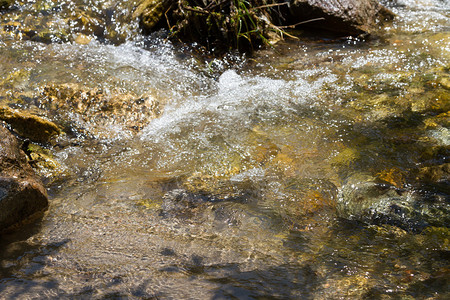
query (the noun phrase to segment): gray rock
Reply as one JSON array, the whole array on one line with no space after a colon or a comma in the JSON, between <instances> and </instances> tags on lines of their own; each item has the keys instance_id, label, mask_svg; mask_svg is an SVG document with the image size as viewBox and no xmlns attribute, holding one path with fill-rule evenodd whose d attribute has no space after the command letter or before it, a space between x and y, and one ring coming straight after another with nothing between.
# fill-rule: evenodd
<instances>
[{"instance_id":1,"label":"gray rock","mask_svg":"<svg viewBox=\"0 0 450 300\"><path fill-rule=\"evenodd\" d=\"M370 33L377 29L379 25L382 21L393 19L394 15L391 11L382 5L376 0L292 0L289 11L291 16L287 19L295 24L296 23L322 18L324 19L306 23L305 25L317 28L344 34L354 35L366 33Z\"/></svg>"},{"instance_id":2,"label":"gray rock","mask_svg":"<svg viewBox=\"0 0 450 300\"><path fill-rule=\"evenodd\" d=\"M24 221L35 214L44 210L48 205L47 193L42 183L28 163L25 153L20 149L18 141L7 129L0 125L0 232L14 225Z\"/></svg>"},{"instance_id":3,"label":"gray rock","mask_svg":"<svg viewBox=\"0 0 450 300\"><path fill-rule=\"evenodd\" d=\"M428 199L417 192L399 189L387 183L378 182L372 176L365 174L355 174L349 178L340 191L337 206L337 212L338 216L346 219L359 221L368 224L390 224L411 231L419 231L428 226L448 226L450 207L448 201L445 197Z\"/></svg>"}]
</instances>

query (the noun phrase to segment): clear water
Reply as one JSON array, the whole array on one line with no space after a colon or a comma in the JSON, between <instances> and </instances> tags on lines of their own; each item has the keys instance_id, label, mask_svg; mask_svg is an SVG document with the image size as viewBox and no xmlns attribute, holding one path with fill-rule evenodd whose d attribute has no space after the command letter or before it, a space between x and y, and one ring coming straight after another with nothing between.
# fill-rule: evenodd
<instances>
[{"instance_id":1,"label":"clear water","mask_svg":"<svg viewBox=\"0 0 450 300\"><path fill-rule=\"evenodd\" d=\"M277 298L340 299L356 298L443 299L448 297L448 228L432 227L418 234L392 226L370 226L339 219L336 214L336 197L349 173L368 172L402 188L430 193L448 202L448 187L426 188L422 183L422 168L448 163L448 124L427 127L420 124L448 116L448 88L450 48L450 2L437 0L405 1L387 2L399 17L370 40L305 37L298 41L284 41L250 56L232 54L218 60L199 54L194 50L173 45L160 34L145 38L136 33L136 24L125 18L129 2L101 1L38 1L1 15L0 54L0 102L47 117L63 127L67 133L48 146L60 166L54 173L41 173L49 189L50 207L44 217L18 233L3 236L0 245L0 297L8 299L58 298L253 299ZM160 112L138 130L129 129L135 120L126 113L114 113L102 118L91 116L97 110L55 109L45 104L45 87L69 83L86 90L101 90L107 99L145 96L160 104ZM82 10L106 24L101 33L67 21L69 14ZM23 35L27 26L52 29L49 41ZM92 41L87 44L75 41L80 32ZM11 29L13 22L24 18L28 21ZM408 116L401 104L411 105ZM103 12L117 12L117 18ZM411 116L421 115L418 123Z\"/></svg>"}]
</instances>

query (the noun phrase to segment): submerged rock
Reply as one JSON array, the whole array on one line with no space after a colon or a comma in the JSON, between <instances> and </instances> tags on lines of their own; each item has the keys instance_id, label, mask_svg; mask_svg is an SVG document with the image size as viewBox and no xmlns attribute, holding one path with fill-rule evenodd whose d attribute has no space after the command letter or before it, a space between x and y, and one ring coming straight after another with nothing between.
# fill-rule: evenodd
<instances>
[{"instance_id":1,"label":"submerged rock","mask_svg":"<svg viewBox=\"0 0 450 300\"><path fill-rule=\"evenodd\" d=\"M206 197L196 194L190 193L183 189L174 189L165 194L163 198L163 202L161 206L161 215L168 217L174 216L180 218L189 218L193 216L200 210L204 209L211 201Z\"/></svg>"},{"instance_id":2,"label":"submerged rock","mask_svg":"<svg viewBox=\"0 0 450 300\"><path fill-rule=\"evenodd\" d=\"M340 191L338 199L337 210L338 216L346 219L359 221L368 224L385 224L394 225L404 229L414 231L421 230L429 226L448 226L449 220L450 203L448 203L448 199L442 198L427 199L418 193L406 190L399 189L388 183L378 181L370 175L364 174L357 174L350 177Z\"/></svg>"},{"instance_id":3,"label":"submerged rock","mask_svg":"<svg viewBox=\"0 0 450 300\"><path fill-rule=\"evenodd\" d=\"M21 136L29 139L36 142L45 143L49 141L52 137L57 135L61 132L58 126L52 122L41 117L17 110L12 109L6 106L0 106L0 119L10 124L13 129Z\"/></svg>"},{"instance_id":4,"label":"submerged rock","mask_svg":"<svg viewBox=\"0 0 450 300\"><path fill-rule=\"evenodd\" d=\"M48 205L47 193L41 182L28 163L25 153L20 148L18 142L14 136L4 127L0 125L0 169L1 173L0 178L0 231L7 229L12 226L25 220L35 214L44 210Z\"/></svg>"},{"instance_id":5,"label":"submerged rock","mask_svg":"<svg viewBox=\"0 0 450 300\"><path fill-rule=\"evenodd\" d=\"M49 187L57 182L67 179L70 175L69 169L63 164L53 155L51 150L47 149L36 144L28 143L28 141L25 141L22 146L22 149L26 154L30 160L29 161L30 164L46 186Z\"/></svg>"},{"instance_id":6,"label":"submerged rock","mask_svg":"<svg viewBox=\"0 0 450 300\"><path fill-rule=\"evenodd\" d=\"M240 170L236 167L223 173L207 174L195 172L188 177L183 181L183 187L189 192L193 194L200 195L210 201L233 200L239 199L249 192L251 184L248 180L238 180L234 181L232 180L233 176L238 175Z\"/></svg>"}]
</instances>

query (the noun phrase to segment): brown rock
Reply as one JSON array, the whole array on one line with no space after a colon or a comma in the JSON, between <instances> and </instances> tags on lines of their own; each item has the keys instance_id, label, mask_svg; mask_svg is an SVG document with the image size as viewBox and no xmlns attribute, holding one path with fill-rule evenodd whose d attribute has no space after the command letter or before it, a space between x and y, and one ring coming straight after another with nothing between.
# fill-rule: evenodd
<instances>
[{"instance_id":1,"label":"brown rock","mask_svg":"<svg viewBox=\"0 0 450 300\"><path fill-rule=\"evenodd\" d=\"M0 119L10 124L15 131L21 136L25 138L28 138L33 141L43 143L48 142L51 137L59 134L60 130L57 125L52 122L31 114L17 110L12 109L6 106L0 106Z\"/></svg>"},{"instance_id":2,"label":"brown rock","mask_svg":"<svg viewBox=\"0 0 450 300\"><path fill-rule=\"evenodd\" d=\"M44 210L48 205L47 193L39 178L38 179L28 162L24 152L20 148L17 140L7 129L0 125L0 232L16 224L24 221L33 215Z\"/></svg>"},{"instance_id":3,"label":"brown rock","mask_svg":"<svg viewBox=\"0 0 450 300\"><path fill-rule=\"evenodd\" d=\"M163 19L165 14L170 7L176 3L176 1L170 0L141 0L134 13L132 17L139 18L141 27L143 27L144 30L149 31L153 30L157 25Z\"/></svg>"},{"instance_id":4,"label":"brown rock","mask_svg":"<svg viewBox=\"0 0 450 300\"><path fill-rule=\"evenodd\" d=\"M162 107L162 100L151 94L144 94L139 96L132 93L123 93L114 91L106 92L100 89L83 87L75 84L63 84L59 85L49 85L45 87L39 104L58 117L61 123L66 122L81 132L95 136L99 138L111 138L111 127L120 128L120 132L127 135L137 132L160 114Z\"/></svg>"},{"instance_id":5,"label":"brown rock","mask_svg":"<svg viewBox=\"0 0 450 300\"><path fill-rule=\"evenodd\" d=\"M345 34L354 35L373 32L382 21L391 19L395 16L392 12L383 6L376 0L294 0L290 6L290 20L293 24L321 18L320 20L304 23L308 26L327 30Z\"/></svg>"}]
</instances>

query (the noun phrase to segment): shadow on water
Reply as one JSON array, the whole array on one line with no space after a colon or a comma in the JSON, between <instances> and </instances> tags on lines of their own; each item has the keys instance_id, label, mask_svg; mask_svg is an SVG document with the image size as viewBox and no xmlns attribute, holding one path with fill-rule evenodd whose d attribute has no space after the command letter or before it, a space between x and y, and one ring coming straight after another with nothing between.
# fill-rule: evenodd
<instances>
[{"instance_id":1,"label":"shadow on water","mask_svg":"<svg viewBox=\"0 0 450 300\"><path fill-rule=\"evenodd\" d=\"M58 285L55 281L36 281L32 278L41 277L45 277L44 269L51 256L58 252L61 247L68 243L71 239L65 239L45 245L36 244L28 240L40 231L41 227L42 215L40 219L28 223L13 231L9 231L0 235L0 294L2 299L18 299L24 295L28 294L36 287L43 290L49 290L56 289Z\"/></svg>"},{"instance_id":2,"label":"shadow on water","mask_svg":"<svg viewBox=\"0 0 450 300\"><path fill-rule=\"evenodd\" d=\"M216 290L212 299L218 300L221 299L294 299L292 298L312 299L314 289L319 283L319 278L311 266L307 265L300 268L294 268L288 265L284 265L272 267L266 269L247 271L241 271L238 265L233 264L225 266L220 266L212 267L211 272L217 267L226 272L223 277L213 279L210 281L220 284L220 288Z\"/></svg>"},{"instance_id":3,"label":"shadow on water","mask_svg":"<svg viewBox=\"0 0 450 300\"><path fill-rule=\"evenodd\" d=\"M150 280L146 280L130 289L122 292L116 291L124 288L122 287L124 279L119 276L113 278L109 280L102 280L101 289L94 282L87 284L82 287L68 291L61 287L58 279L53 278L47 267L52 265L53 260L58 260L58 255L62 248L67 247L71 240L66 238L46 244L40 244L26 241L40 230L36 223L27 226L21 230L1 237L0 244L0 299L23 299L24 297L37 298L71 298L75 297L81 299L93 298L100 299L128 299L131 297L141 299L159 299L162 295L155 295L146 293L145 290L151 286ZM105 293L102 291L115 291ZM87 283L89 278L85 278Z\"/></svg>"},{"instance_id":4,"label":"shadow on water","mask_svg":"<svg viewBox=\"0 0 450 300\"><path fill-rule=\"evenodd\" d=\"M6 253L5 253L8 246L13 243L27 240L29 238L38 233L41 227L40 223L42 218L38 218L40 219L25 224L21 227L15 230L8 231L4 233L0 234L0 258L4 257Z\"/></svg>"},{"instance_id":5,"label":"shadow on water","mask_svg":"<svg viewBox=\"0 0 450 300\"><path fill-rule=\"evenodd\" d=\"M123 299L135 299L150 300L163 299L167 297L161 293L150 294L144 291L151 286L150 280L144 280L143 282L132 289L124 291L117 291L102 293L100 296L100 288L93 286L86 286L80 291L70 294L61 294L68 297L75 297L81 299L92 299L92 298L105 300L110 299L118 300ZM116 279L107 284L102 285L101 290L107 291L109 290L120 289L120 285L124 282L120 278L116 278Z\"/></svg>"}]
</instances>

